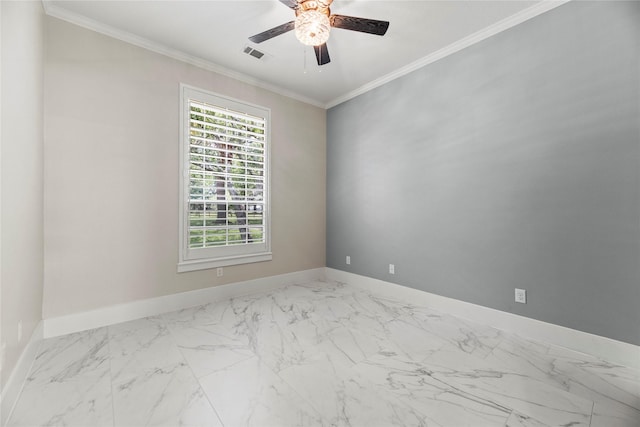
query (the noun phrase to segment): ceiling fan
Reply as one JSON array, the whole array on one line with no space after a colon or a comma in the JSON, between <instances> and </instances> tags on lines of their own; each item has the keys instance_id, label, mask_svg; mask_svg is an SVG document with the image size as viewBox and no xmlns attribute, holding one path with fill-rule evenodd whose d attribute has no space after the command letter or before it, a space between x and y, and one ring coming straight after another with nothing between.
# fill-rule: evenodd
<instances>
[{"instance_id":1,"label":"ceiling fan","mask_svg":"<svg viewBox=\"0 0 640 427\"><path fill-rule=\"evenodd\" d=\"M385 34L389 25L389 21L384 21L348 16L331 14L330 7L333 0L278 0L295 11L296 19L250 37L249 40L255 43L260 43L295 29L296 36L303 44L313 46L315 51L318 65L323 65L329 63L330 59L326 43L329 37L331 27L367 33L381 36Z\"/></svg>"}]
</instances>

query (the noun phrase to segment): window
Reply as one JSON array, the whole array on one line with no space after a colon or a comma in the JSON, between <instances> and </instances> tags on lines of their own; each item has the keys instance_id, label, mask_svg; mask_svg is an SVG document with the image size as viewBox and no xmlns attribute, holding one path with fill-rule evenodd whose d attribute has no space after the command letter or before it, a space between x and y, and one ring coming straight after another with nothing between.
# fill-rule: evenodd
<instances>
[{"instance_id":1,"label":"window","mask_svg":"<svg viewBox=\"0 0 640 427\"><path fill-rule=\"evenodd\" d=\"M181 170L180 249L178 271L187 271L270 260L269 193L269 137L270 113L268 109L248 104L188 86L181 85Z\"/></svg>"}]
</instances>

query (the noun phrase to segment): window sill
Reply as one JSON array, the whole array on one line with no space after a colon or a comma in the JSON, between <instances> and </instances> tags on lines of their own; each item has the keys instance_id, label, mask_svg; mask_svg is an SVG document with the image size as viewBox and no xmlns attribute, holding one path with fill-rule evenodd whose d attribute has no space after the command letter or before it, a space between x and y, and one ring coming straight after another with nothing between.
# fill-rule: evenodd
<instances>
[{"instance_id":1,"label":"window sill","mask_svg":"<svg viewBox=\"0 0 640 427\"><path fill-rule=\"evenodd\" d=\"M194 260L182 261L177 264L177 273L185 272L209 269L220 267L253 263L268 261L272 261L272 253L269 252L254 254L237 256L222 258Z\"/></svg>"}]
</instances>

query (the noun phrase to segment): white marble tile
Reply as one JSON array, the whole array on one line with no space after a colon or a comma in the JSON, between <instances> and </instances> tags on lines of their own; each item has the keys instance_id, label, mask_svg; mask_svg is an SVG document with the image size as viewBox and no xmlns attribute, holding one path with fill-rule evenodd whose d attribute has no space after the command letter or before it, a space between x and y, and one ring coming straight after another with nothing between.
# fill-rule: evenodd
<instances>
[{"instance_id":1,"label":"white marble tile","mask_svg":"<svg viewBox=\"0 0 640 427\"><path fill-rule=\"evenodd\" d=\"M592 419L590 427L636 427L640 426L640 411L630 407L617 404L611 404L599 402L595 402L594 405Z\"/></svg>"},{"instance_id":2,"label":"white marble tile","mask_svg":"<svg viewBox=\"0 0 640 427\"><path fill-rule=\"evenodd\" d=\"M611 405L620 404L640 411L640 371L630 368L610 363L591 356L550 345L548 356L553 358L557 370L562 371L567 377L571 378L572 383L571 392Z\"/></svg>"},{"instance_id":3,"label":"white marble tile","mask_svg":"<svg viewBox=\"0 0 640 427\"><path fill-rule=\"evenodd\" d=\"M340 327L339 323L333 322L318 315L308 301L299 299L300 293L307 293L312 297L310 290L297 287L291 287L299 295L295 298L289 298L281 292L268 294L261 298L248 297L231 300L231 305L238 319L236 331L246 339L249 348L262 362L277 371L297 363L304 358L304 353L308 347L333 339L339 340L341 338L329 336L332 331Z\"/></svg>"},{"instance_id":4,"label":"white marble tile","mask_svg":"<svg viewBox=\"0 0 640 427\"><path fill-rule=\"evenodd\" d=\"M173 338L180 351L195 374L197 378L255 356L249 345L248 337L237 334L230 330L215 324L190 327L183 325L172 329Z\"/></svg>"},{"instance_id":5,"label":"white marble tile","mask_svg":"<svg viewBox=\"0 0 640 427\"><path fill-rule=\"evenodd\" d=\"M440 336L432 332L431 328L425 329L423 324L410 322L410 324L403 320L393 320L384 325L387 333L386 340L387 351L380 354L394 354L416 361L425 360L448 344L448 340L444 339Z\"/></svg>"},{"instance_id":6,"label":"white marble tile","mask_svg":"<svg viewBox=\"0 0 640 427\"><path fill-rule=\"evenodd\" d=\"M240 317L235 314L229 300L221 303L204 305L170 313L163 315L175 343L197 377L206 375L214 371L239 362L255 355L250 346L249 340Z\"/></svg>"},{"instance_id":7,"label":"white marble tile","mask_svg":"<svg viewBox=\"0 0 640 427\"><path fill-rule=\"evenodd\" d=\"M407 315L402 317L408 321L414 322L418 327L427 331L454 346L458 347L460 351L474 355L478 357L485 357L503 340L503 333L495 328L462 319L427 308L421 307L412 307L407 309Z\"/></svg>"},{"instance_id":8,"label":"white marble tile","mask_svg":"<svg viewBox=\"0 0 640 427\"><path fill-rule=\"evenodd\" d=\"M380 338L374 332L368 333L361 328L342 326L338 326L326 332L323 339L314 346L327 355L332 355L334 359L338 357L344 357L353 364L357 363L365 359L368 355L375 354L384 350L380 343Z\"/></svg>"},{"instance_id":9,"label":"white marble tile","mask_svg":"<svg viewBox=\"0 0 640 427\"><path fill-rule=\"evenodd\" d=\"M113 424L113 418L107 332L105 328L92 330L49 339L42 342L30 373L8 424L12 426L58 425L81 426L89 425L108 426Z\"/></svg>"},{"instance_id":10,"label":"white marble tile","mask_svg":"<svg viewBox=\"0 0 640 427\"><path fill-rule=\"evenodd\" d=\"M113 426L113 412L111 390L111 380L107 370L103 370L104 375L93 374L85 376L78 376L70 380L33 383L26 384L24 388L8 423L8 427L27 426L75 426L79 427L94 426Z\"/></svg>"},{"instance_id":11,"label":"white marble tile","mask_svg":"<svg viewBox=\"0 0 640 427\"><path fill-rule=\"evenodd\" d=\"M247 341L249 350L263 362L278 370L293 363L300 358L300 354L304 351L304 343L299 341L298 337L310 342L314 326L309 323L298 322L294 324L287 325L282 313L274 313L271 306L267 306L263 301L249 303L245 305L246 301L234 301L234 310L240 318L240 332Z\"/></svg>"},{"instance_id":12,"label":"white marble tile","mask_svg":"<svg viewBox=\"0 0 640 427\"><path fill-rule=\"evenodd\" d=\"M399 357L388 357L376 356L355 366L353 370L354 374L368 382L372 383L379 394L388 398L392 397L406 407L411 409L411 413L420 415L425 425L452 426L503 426L511 412L510 408L490 397L478 395L473 388L467 388L461 387L455 383L445 381L427 366L421 362L405 360Z\"/></svg>"},{"instance_id":13,"label":"white marble tile","mask_svg":"<svg viewBox=\"0 0 640 427\"><path fill-rule=\"evenodd\" d=\"M26 383L34 382L38 383L61 382L85 376L102 376L104 370L109 368L108 336L106 327L44 340L41 344Z\"/></svg>"},{"instance_id":14,"label":"white marble tile","mask_svg":"<svg viewBox=\"0 0 640 427\"><path fill-rule=\"evenodd\" d=\"M218 413L223 424L230 427L235 426L283 427L290 426L317 426L328 425L318 412L292 388L276 375L257 358L252 358L208 375L200 379L202 387Z\"/></svg>"},{"instance_id":15,"label":"white marble tile","mask_svg":"<svg viewBox=\"0 0 640 427\"><path fill-rule=\"evenodd\" d=\"M549 385L603 405L612 413L635 414L640 410L640 376L635 370L601 361L597 358L568 350L546 345L517 337L510 336L497 346L487 360L493 364L498 365L515 373L533 378Z\"/></svg>"},{"instance_id":16,"label":"white marble tile","mask_svg":"<svg viewBox=\"0 0 640 427\"><path fill-rule=\"evenodd\" d=\"M113 396L115 426L222 426L217 415L187 364L182 362L157 365L154 369L144 371L134 376L115 377L113 383Z\"/></svg>"},{"instance_id":17,"label":"white marble tile","mask_svg":"<svg viewBox=\"0 0 640 427\"><path fill-rule=\"evenodd\" d=\"M502 339L502 333L497 329L458 318L424 307L420 307L406 302L383 298L358 289L340 302L347 307L345 319L347 323L352 321L354 317L367 317L375 319L378 323L383 324L393 322L410 325L414 328L422 329L422 333L429 334L431 341L445 341L456 346L462 351L475 354L481 357L486 356Z\"/></svg>"},{"instance_id":18,"label":"white marble tile","mask_svg":"<svg viewBox=\"0 0 640 427\"><path fill-rule=\"evenodd\" d=\"M127 378L155 370L159 366L165 366L169 364L176 364L182 362L183 358L174 342L169 330L162 319L158 317L137 320L116 325L109 326L109 333L110 365L113 378L122 382L122 378Z\"/></svg>"},{"instance_id":19,"label":"white marble tile","mask_svg":"<svg viewBox=\"0 0 640 427\"><path fill-rule=\"evenodd\" d=\"M352 369L355 364L348 355L330 348L326 352L323 349L324 344L309 350L304 354L304 358L297 363L276 372L281 378L302 396L332 424L347 421L344 417L344 400L346 396L347 382L348 378L353 375Z\"/></svg>"},{"instance_id":20,"label":"white marble tile","mask_svg":"<svg viewBox=\"0 0 640 427\"><path fill-rule=\"evenodd\" d=\"M513 369L506 365L450 349L446 349L436 353L427 361L432 377L482 398L490 400L505 407L510 408L520 414L551 426L560 426L567 425L588 427L593 406L593 401L568 392L523 370Z\"/></svg>"},{"instance_id":21,"label":"white marble tile","mask_svg":"<svg viewBox=\"0 0 640 427\"><path fill-rule=\"evenodd\" d=\"M345 284L312 282L205 305L44 341L8 425L13 426L56 425L140 426L145 425L184 426L349 426L540 427L545 426L640 427L640 372L554 346L525 339L413 304L382 297Z\"/></svg>"},{"instance_id":22,"label":"white marble tile","mask_svg":"<svg viewBox=\"0 0 640 427\"><path fill-rule=\"evenodd\" d=\"M237 318L229 301L223 301L219 302L206 304L172 312L166 313L161 316L167 326L173 330L182 326L193 327L203 326L212 324L223 325L230 329L234 328Z\"/></svg>"},{"instance_id":23,"label":"white marble tile","mask_svg":"<svg viewBox=\"0 0 640 427\"><path fill-rule=\"evenodd\" d=\"M158 316L115 325L109 327L111 357L111 370L113 382L113 401L115 426L148 426L152 425L177 426L221 425L217 415L204 394L191 369L185 360L166 325L163 317Z\"/></svg>"},{"instance_id":24,"label":"white marble tile","mask_svg":"<svg viewBox=\"0 0 640 427\"><path fill-rule=\"evenodd\" d=\"M542 422L531 417L520 414L516 412L512 412L512 413L508 419L505 427L548 427L548 424L542 423Z\"/></svg>"},{"instance_id":25,"label":"white marble tile","mask_svg":"<svg viewBox=\"0 0 640 427\"><path fill-rule=\"evenodd\" d=\"M373 386L369 381L355 377L344 381L344 388L335 396L338 418L332 420L336 426L345 427L374 426L396 427L415 426L429 426L429 420L421 413L415 411L394 396Z\"/></svg>"}]
</instances>

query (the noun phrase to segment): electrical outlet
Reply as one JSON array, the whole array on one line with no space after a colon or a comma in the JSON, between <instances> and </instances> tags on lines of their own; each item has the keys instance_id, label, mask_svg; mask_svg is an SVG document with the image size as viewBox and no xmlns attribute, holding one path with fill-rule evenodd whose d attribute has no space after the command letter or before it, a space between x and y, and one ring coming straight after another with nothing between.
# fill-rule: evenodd
<instances>
[{"instance_id":1,"label":"electrical outlet","mask_svg":"<svg viewBox=\"0 0 640 427\"><path fill-rule=\"evenodd\" d=\"M389 274L395 274L395 268L394 264L389 264Z\"/></svg>"},{"instance_id":2,"label":"electrical outlet","mask_svg":"<svg viewBox=\"0 0 640 427\"><path fill-rule=\"evenodd\" d=\"M17 338L19 344L22 340L23 333L23 329L22 320L19 320L17 324Z\"/></svg>"},{"instance_id":3,"label":"electrical outlet","mask_svg":"<svg viewBox=\"0 0 640 427\"><path fill-rule=\"evenodd\" d=\"M349 265L351 264L351 260L350 256L347 255L346 258L346 264Z\"/></svg>"},{"instance_id":4,"label":"electrical outlet","mask_svg":"<svg viewBox=\"0 0 640 427\"><path fill-rule=\"evenodd\" d=\"M526 290L516 288L515 291L515 302L526 304Z\"/></svg>"},{"instance_id":5,"label":"electrical outlet","mask_svg":"<svg viewBox=\"0 0 640 427\"><path fill-rule=\"evenodd\" d=\"M217 277L222 277L224 273L223 268L224 267L219 267L218 269L217 267L216 274L217 272Z\"/></svg>"}]
</instances>

